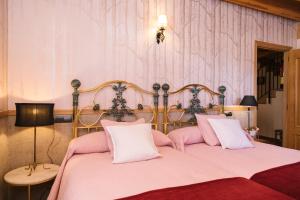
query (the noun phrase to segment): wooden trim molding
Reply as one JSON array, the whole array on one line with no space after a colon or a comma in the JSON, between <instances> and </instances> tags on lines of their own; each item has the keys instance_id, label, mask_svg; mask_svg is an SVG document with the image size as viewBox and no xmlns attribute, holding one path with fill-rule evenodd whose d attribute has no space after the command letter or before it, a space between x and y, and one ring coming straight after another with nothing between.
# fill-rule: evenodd
<instances>
[{"instance_id":1,"label":"wooden trim molding","mask_svg":"<svg viewBox=\"0 0 300 200\"><path fill-rule=\"evenodd\" d=\"M276 44L260 41L256 41L256 49L259 48L271 50L283 52L288 51L292 49L292 47L283 45Z\"/></svg>"},{"instance_id":2,"label":"wooden trim molding","mask_svg":"<svg viewBox=\"0 0 300 200\"><path fill-rule=\"evenodd\" d=\"M292 49L292 47L283 45L276 44L260 41L255 41L254 58L254 65L253 72L254 76L253 77L253 81L254 95L257 96L257 61L257 50L258 48L270 50L282 52L284 52L286 53ZM288 61L284 60L284 64L285 63ZM286 70L286 67L285 68Z\"/></svg>"},{"instance_id":3,"label":"wooden trim molding","mask_svg":"<svg viewBox=\"0 0 300 200\"><path fill-rule=\"evenodd\" d=\"M231 111L247 111L248 109L247 107L238 105L229 105L231 106L226 106L224 107L224 111L228 112ZM55 113L55 115L72 115L73 110L71 109L58 109L54 111ZM16 115L16 111L14 110L10 110L6 111L0 111L0 117L10 116L14 116ZM158 111L161 113L163 112L163 107L160 107ZM256 107L250 107L250 110L256 110ZM146 109L144 112L146 113L150 111ZM87 111L86 112L87 114L91 114ZM142 110L141 112L143 112Z\"/></svg>"},{"instance_id":4,"label":"wooden trim molding","mask_svg":"<svg viewBox=\"0 0 300 200\"><path fill-rule=\"evenodd\" d=\"M300 1L296 0L222 0L224 1L246 7L261 11L275 15L281 16L284 17L298 21L300 21Z\"/></svg>"},{"instance_id":5,"label":"wooden trim molding","mask_svg":"<svg viewBox=\"0 0 300 200\"><path fill-rule=\"evenodd\" d=\"M254 86L253 86L255 94L257 94L257 49L259 48L276 51L283 52L284 52L284 77L286 77L287 72L288 68L288 53L292 48L293 47L281 45L270 43L265 42L261 41L255 41L254 58L254 66L253 71L254 69L254 75L253 80ZM285 88L283 92L284 92L283 97L283 118L285 123L284 124L283 132L286 133L287 128L286 119L285 121L286 116L287 98L287 92L286 87L283 88ZM283 142L284 144L288 143L287 139L286 138L286 134L284 134L283 138ZM284 85L287 85L287 79L288 78L284 78Z\"/></svg>"},{"instance_id":6,"label":"wooden trim molding","mask_svg":"<svg viewBox=\"0 0 300 200\"><path fill-rule=\"evenodd\" d=\"M233 111L248 111L248 107L247 106L233 105L231 106L225 106L224 111L228 111L226 112ZM257 110L257 107L250 107L251 112L252 111Z\"/></svg>"},{"instance_id":7,"label":"wooden trim molding","mask_svg":"<svg viewBox=\"0 0 300 200\"><path fill-rule=\"evenodd\" d=\"M8 111L0 111L0 118L8 116Z\"/></svg>"},{"instance_id":8,"label":"wooden trim molding","mask_svg":"<svg viewBox=\"0 0 300 200\"><path fill-rule=\"evenodd\" d=\"M246 106L234 105L230 106L226 106L224 107L224 111L228 111L226 112L233 111L246 111L249 109ZM54 111L55 115L72 115L73 111L72 109L59 109ZM9 110L7 111L0 111L0 117L13 116L17 115L16 114L16 110ZM164 109L162 107L158 109L159 114L160 113L162 113ZM256 110L256 107L250 107L250 110ZM86 112L82 114L92 114L88 111L84 111ZM150 110L145 109L144 113L150 112ZM141 112L143 112L142 110Z\"/></svg>"}]
</instances>

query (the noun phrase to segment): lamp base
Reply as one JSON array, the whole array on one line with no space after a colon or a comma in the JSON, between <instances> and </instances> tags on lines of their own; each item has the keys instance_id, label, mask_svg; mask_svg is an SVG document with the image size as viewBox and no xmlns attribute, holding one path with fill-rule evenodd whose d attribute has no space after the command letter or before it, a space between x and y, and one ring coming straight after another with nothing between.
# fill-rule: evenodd
<instances>
[{"instance_id":1,"label":"lamp base","mask_svg":"<svg viewBox=\"0 0 300 200\"><path fill-rule=\"evenodd\" d=\"M25 167L25 170L29 170L29 172L27 176L31 176L33 172L34 172L36 168L39 164L37 163L31 163L33 164L29 164L28 167ZM41 165L43 165L43 169L50 169L50 167L45 167L44 163Z\"/></svg>"}]
</instances>

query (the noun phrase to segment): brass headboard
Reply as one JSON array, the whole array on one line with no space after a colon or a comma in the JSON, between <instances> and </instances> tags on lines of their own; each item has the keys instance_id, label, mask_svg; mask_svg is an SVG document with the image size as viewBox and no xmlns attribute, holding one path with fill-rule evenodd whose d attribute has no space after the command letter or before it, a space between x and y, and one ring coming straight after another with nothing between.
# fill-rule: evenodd
<instances>
[{"instance_id":1,"label":"brass headboard","mask_svg":"<svg viewBox=\"0 0 300 200\"><path fill-rule=\"evenodd\" d=\"M200 113L206 113L210 110L219 112L224 113L224 103L226 87L221 85L218 89L219 92L215 92L207 87L203 85L199 84L190 84L183 87L175 91L169 92L170 86L166 83L162 85L162 89L164 93L163 96L163 104L164 108L163 113L163 130L166 135L168 131L168 126L172 125L174 128L177 126L181 127L183 125L188 124L192 125L197 123L196 119L195 114ZM178 94L185 92L185 91L189 91L192 95L192 99L190 99L188 108L183 108L182 103L179 102L175 105L168 106L169 97L173 95ZM198 96L200 92L205 92L210 95L212 103L210 102L208 107L203 107L200 100ZM175 120L171 120L169 114L175 111L180 113L179 118ZM189 113L190 117L188 120L183 120L183 116ZM214 97L218 97L219 103L217 106L214 102Z\"/></svg>"},{"instance_id":2,"label":"brass headboard","mask_svg":"<svg viewBox=\"0 0 300 200\"><path fill-rule=\"evenodd\" d=\"M108 116L115 119L117 121L122 121L127 116L133 116L137 118L137 113L152 113L152 117L149 123L151 123L156 130L158 126L158 115L159 93L160 85L157 83L153 84L153 92L145 90L135 84L125 81L120 80L116 80L105 82L93 88L81 90L78 90L82 83L76 79L71 81L71 85L74 90L72 94L73 98L73 136L78 138L78 129L86 129L89 133L91 129L97 130L102 128L100 121L104 116ZM123 94L129 88L133 89L137 93L139 93L143 99L143 95L153 96L153 106L148 105L144 105L140 102L134 109L127 106L127 102ZM100 104L96 102L96 97L99 92L106 88L112 88L116 96L112 100L112 104L110 108L104 109L100 108ZM79 108L79 96L88 93L94 93L93 98L92 105L88 105L83 107L84 108ZM96 119L93 119L92 122L87 123L82 121L81 118L82 115L90 115L97 115Z\"/></svg>"}]
</instances>

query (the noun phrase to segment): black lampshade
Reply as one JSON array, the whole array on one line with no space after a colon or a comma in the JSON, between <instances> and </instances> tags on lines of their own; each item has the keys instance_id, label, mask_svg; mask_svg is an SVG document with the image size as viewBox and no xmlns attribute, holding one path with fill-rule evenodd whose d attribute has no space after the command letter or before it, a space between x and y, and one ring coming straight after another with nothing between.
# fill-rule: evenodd
<instances>
[{"instance_id":1,"label":"black lampshade","mask_svg":"<svg viewBox=\"0 0 300 200\"><path fill-rule=\"evenodd\" d=\"M254 96L249 95L245 95L242 100L240 104L240 105L245 106L257 106L257 102Z\"/></svg>"},{"instance_id":2,"label":"black lampshade","mask_svg":"<svg viewBox=\"0 0 300 200\"><path fill-rule=\"evenodd\" d=\"M16 119L15 126L26 126L30 127L35 126L40 126L53 125L54 123L54 114L53 110L54 108L54 104L52 103L16 103Z\"/></svg>"}]
</instances>

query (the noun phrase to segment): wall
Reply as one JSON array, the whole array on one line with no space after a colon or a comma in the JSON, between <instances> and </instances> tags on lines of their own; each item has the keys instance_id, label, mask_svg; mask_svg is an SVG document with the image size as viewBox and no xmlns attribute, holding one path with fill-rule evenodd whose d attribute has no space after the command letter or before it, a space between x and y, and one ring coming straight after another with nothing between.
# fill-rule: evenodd
<instances>
[{"instance_id":1,"label":"wall","mask_svg":"<svg viewBox=\"0 0 300 200\"><path fill-rule=\"evenodd\" d=\"M5 0L0 0L0 117L4 113L2 112L7 110L7 90L6 86L7 80L6 81L7 73L6 71L7 67L7 12L7 1ZM8 164L8 143L7 132L6 119L4 118L0 118L0 173L0 177L7 171L9 167ZM3 181L1 177L0 180L0 200L4 198L3 194L4 188Z\"/></svg>"},{"instance_id":2,"label":"wall","mask_svg":"<svg viewBox=\"0 0 300 200\"><path fill-rule=\"evenodd\" d=\"M0 112L8 110L7 109L7 54L8 54L7 50L8 40L7 41L8 33L7 34L8 29L7 2L7 0L0 0Z\"/></svg>"},{"instance_id":3,"label":"wall","mask_svg":"<svg viewBox=\"0 0 300 200\"><path fill-rule=\"evenodd\" d=\"M283 130L283 104L284 100L282 91L276 91L276 97L271 99L271 104L260 104L258 105L258 109L257 116L258 126L260 129L260 134L267 137L274 138L275 136L275 129L279 129Z\"/></svg>"},{"instance_id":4,"label":"wall","mask_svg":"<svg viewBox=\"0 0 300 200\"><path fill-rule=\"evenodd\" d=\"M161 83L168 82L173 90L189 83L196 82L206 85L215 90L221 85L227 86L226 99L226 105L237 104L244 94L253 94L253 87L254 41L258 40L296 47L296 22L280 17L274 16L216 0L163 0L159 1L151 0L99 0L91 1L69 0L8 0L8 68L1 64L0 70L8 69L7 73L8 79L8 101L2 101L3 105L8 102L8 110L15 110L14 102L35 101L45 101L56 102L56 109L71 109L71 90L70 81L75 78L82 80L82 88L92 87L106 80L124 79L135 83L150 91L153 83L157 82ZM26 164L32 160L32 129L14 127L14 116L0 119L0 153L0 177L9 170ZM38 130L38 161L50 162L46 153L55 132L55 138L49 152L55 163L60 163L66 150L68 143L71 138L71 129L70 124L56 124L54 128L42 128ZM165 41L158 46L155 42L155 30L156 22L158 14L167 14L169 25L167 29ZM4 24L2 20L7 18L3 11L4 0L0 0L1 4L0 19L1 25L0 35ZM246 112L240 112L235 111L234 115L245 123ZM111 97L102 94L101 98L106 106L110 105ZM0 183L0 200L5 190ZM207 104L207 97L203 97L203 102ZM1 50L0 55L5 55L6 51ZM6 72L1 70L1 76L5 76ZM255 112L252 120L255 124ZM2 35L0 41L5 42ZM176 103L177 98L171 100Z\"/></svg>"},{"instance_id":5,"label":"wall","mask_svg":"<svg viewBox=\"0 0 300 200\"><path fill-rule=\"evenodd\" d=\"M8 12L9 16L8 61L9 66L8 75L8 96L9 110L14 109L14 102L38 100L43 101L52 101L56 103L56 108L65 109L71 108L70 95L72 91L70 84L71 79L77 78L82 81L82 87L91 87L104 81L115 79L124 79L135 83L149 90L154 82L168 82L174 90L188 83L197 82L216 90L219 85L225 85L227 89L226 105L237 104L243 95L253 93L253 77L254 41L259 40L296 47L296 22L284 18L274 16L217 0L173 0L169 1L111 0L96 1L64 0L57 1L41 0L10 0ZM163 44L157 45L155 41L155 29L158 14L167 14L169 27L166 32L166 39ZM111 100L107 97L104 104L109 105Z\"/></svg>"}]
</instances>

